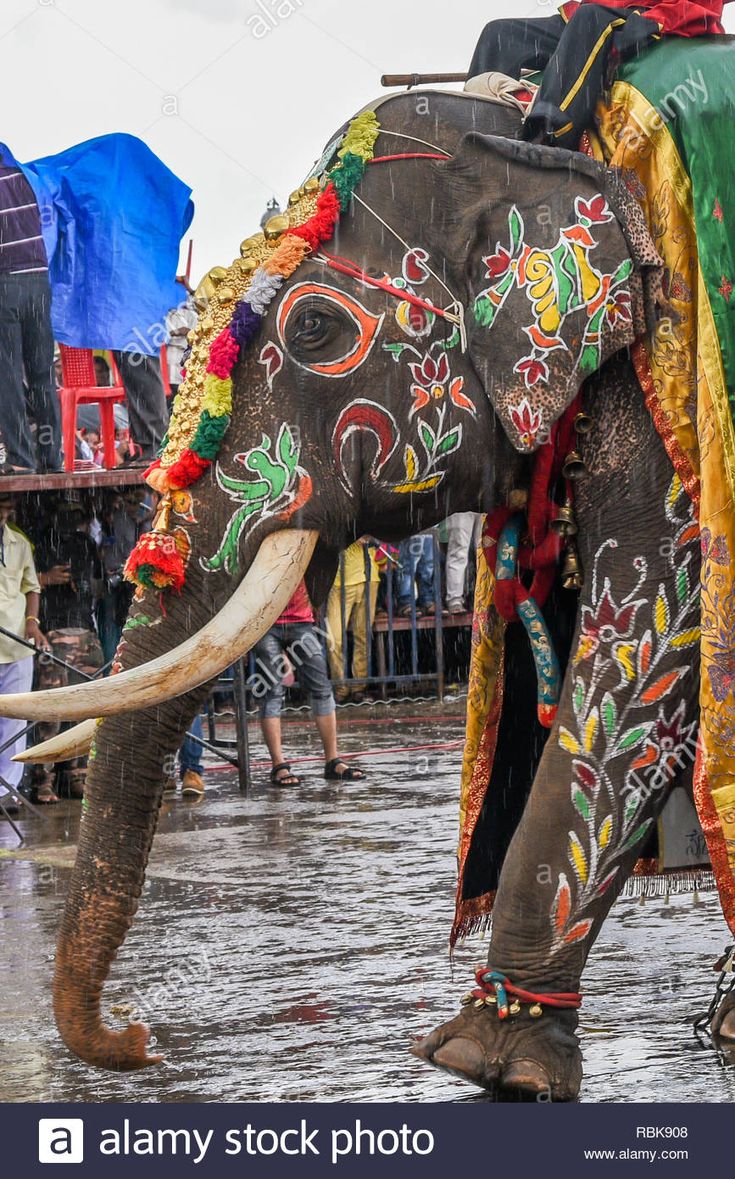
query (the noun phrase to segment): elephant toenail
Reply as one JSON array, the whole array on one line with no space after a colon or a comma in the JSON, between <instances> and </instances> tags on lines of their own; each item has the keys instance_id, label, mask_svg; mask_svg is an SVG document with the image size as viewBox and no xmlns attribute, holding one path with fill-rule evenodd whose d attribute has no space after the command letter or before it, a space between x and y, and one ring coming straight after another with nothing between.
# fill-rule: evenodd
<instances>
[{"instance_id":1,"label":"elephant toenail","mask_svg":"<svg viewBox=\"0 0 735 1179\"><path fill-rule=\"evenodd\" d=\"M485 1074L485 1054L480 1045L473 1040L461 1037L456 1037L451 1039L439 1048L433 1055L433 1063L442 1068L472 1080L481 1085Z\"/></svg>"},{"instance_id":2,"label":"elephant toenail","mask_svg":"<svg viewBox=\"0 0 735 1179\"><path fill-rule=\"evenodd\" d=\"M724 1014L717 1030L717 1036L721 1039L726 1040L731 1042L735 1042L735 1009L731 1009Z\"/></svg>"},{"instance_id":3,"label":"elephant toenail","mask_svg":"<svg viewBox=\"0 0 735 1179\"><path fill-rule=\"evenodd\" d=\"M551 1094L551 1080L545 1069L536 1061L529 1059L520 1059L509 1062L505 1067L501 1076L501 1083L504 1088L520 1090L524 1092L540 1095L545 1094Z\"/></svg>"}]
</instances>

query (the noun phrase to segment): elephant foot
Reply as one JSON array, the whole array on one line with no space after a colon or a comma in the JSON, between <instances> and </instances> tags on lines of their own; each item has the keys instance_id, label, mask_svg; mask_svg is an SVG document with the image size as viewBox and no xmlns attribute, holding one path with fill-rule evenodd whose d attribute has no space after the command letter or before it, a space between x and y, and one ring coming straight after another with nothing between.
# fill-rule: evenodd
<instances>
[{"instance_id":1,"label":"elephant foot","mask_svg":"<svg viewBox=\"0 0 735 1179\"><path fill-rule=\"evenodd\" d=\"M714 1039L730 1045L735 1044L735 994L731 993L724 997L712 1020L711 1027L711 1032Z\"/></svg>"},{"instance_id":2,"label":"elephant foot","mask_svg":"<svg viewBox=\"0 0 735 1179\"><path fill-rule=\"evenodd\" d=\"M545 1010L541 1018L532 1018L526 1009L506 1020L500 1020L495 1010L465 1006L456 1018L442 1025L411 1048L413 1054L440 1068L492 1092L498 1097L534 1098L539 1101L570 1102L578 1096L582 1075L581 1053L575 1032L578 1022L577 1010Z\"/></svg>"}]
</instances>

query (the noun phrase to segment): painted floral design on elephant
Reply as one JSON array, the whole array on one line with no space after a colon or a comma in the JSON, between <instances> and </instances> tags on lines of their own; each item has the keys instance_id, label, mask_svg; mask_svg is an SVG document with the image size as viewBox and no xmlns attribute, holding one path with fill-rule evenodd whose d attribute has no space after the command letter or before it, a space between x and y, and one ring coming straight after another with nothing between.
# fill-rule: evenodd
<instances>
[{"instance_id":1,"label":"painted floral design on elephant","mask_svg":"<svg viewBox=\"0 0 735 1179\"><path fill-rule=\"evenodd\" d=\"M592 231L594 226L611 222L615 219L604 196L598 194L588 201L579 195L575 199L575 222L560 230L557 243L549 249L531 246L526 240L526 229L521 212L514 204L508 215L508 248L497 242L494 252L484 257L488 286L478 293L474 303L475 319L479 325L491 330L513 289L523 289L531 305L532 321L523 328L531 343L531 351L517 361L513 371L523 377L527 390L549 379L548 357L556 349L570 350L562 331L567 318L577 312L587 313L579 353L578 372L583 376L597 370L602 360L602 327L606 323L613 327L620 321L632 323L631 292L623 285L633 272L633 262L626 257L611 274L602 273L592 265L590 255L598 243Z\"/></svg>"},{"instance_id":2,"label":"painted floral design on elephant","mask_svg":"<svg viewBox=\"0 0 735 1179\"><path fill-rule=\"evenodd\" d=\"M264 434L259 446L234 456L234 461L257 477L243 480L235 478L225 473L219 461L216 467L217 483L238 506L231 516L217 551L210 558L200 558L201 567L208 572L223 570L233 575L239 567L239 549L241 543L257 525L269 519L287 520L310 499L312 491L312 481L305 469L299 465L301 446L298 428L287 423L282 423L274 445L269 435Z\"/></svg>"},{"instance_id":3,"label":"painted floral design on elephant","mask_svg":"<svg viewBox=\"0 0 735 1179\"><path fill-rule=\"evenodd\" d=\"M580 637L574 659L572 702L575 726L559 725L558 743L571 757L571 802L577 821L569 832L568 853L570 872L560 872L550 914L552 941L549 957L589 934L594 920L587 911L614 883L624 856L642 843L654 820L642 814L653 792L666 788L678 768L693 760L696 750L696 722L687 723L685 701L676 699L676 687L693 672L689 661L676 662L676 654L699 646L699 581L695 558L698 533L692 507L676 475L667 494L666 514L677 533L669 555L671 578L652 588L646 559L641 555L633 561L633 588L621 596L604 567L614 568L615 539L602 543L595 556L590 604L582 608ZM619 817L614 784L623 778L625 800Z\"/></svg>"}]
</instances>

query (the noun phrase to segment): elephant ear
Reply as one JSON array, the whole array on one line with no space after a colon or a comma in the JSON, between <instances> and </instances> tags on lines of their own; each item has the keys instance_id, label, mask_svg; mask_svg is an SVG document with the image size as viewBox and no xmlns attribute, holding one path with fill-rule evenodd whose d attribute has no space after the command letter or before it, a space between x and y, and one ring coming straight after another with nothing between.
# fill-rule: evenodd
<instances>
[{"instance_id":1,"label":"elephant ear","mask_svg":"<svg viewBox=\"0 0 735 1179\"><path fill-rule=\"evenodd\" d=\"M547 440L551 426L573 400L584 380L601 367L609 357L652 328L663 266L652 243L639 208L615 173L580 154L472 133L465 137L456 156L442 170L446 187L441 221L445 255L451 257L455 283L464 287L470 355L509 438L518 451L531 452Z\"/></svg>"}]
</instances>

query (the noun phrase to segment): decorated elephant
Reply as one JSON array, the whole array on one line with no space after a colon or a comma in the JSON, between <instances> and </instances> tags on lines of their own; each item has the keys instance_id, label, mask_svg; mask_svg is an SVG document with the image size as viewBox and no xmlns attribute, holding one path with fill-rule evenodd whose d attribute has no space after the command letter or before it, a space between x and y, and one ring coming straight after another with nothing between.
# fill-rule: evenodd
<instances>
[{"instance_id":1,"label":"decorated elephant","mask_svg":"<svg viewBox=\"0 0 735 1179\"><path fill-rule=\"evenodd\" d=\"M490 722L467 752L475 791L472 836L463 851L457 930L469 929L483 899L495 898L488 960L460 1013L415 1048L418 1055L485 1088L574 1099L582 1077L577 1028L581 972L603 922L650 840L665 800L690 777L698 720L700 542L693 504L658 432L634 367L636 350L662 314L661 264L638 206L613 172L586 156L518 141L519 112L470 95L419 91L383 99L343 128L287 208L243 244L234 264L211 271L201 291L206 299L160 458L147 477L163 497L156 522L130 558L127 574L138 586L111 677L106 682L3 699L7 715L80 721L43 758L93 745L79 846L56 955L54 1001L58 1029L69 1048L89 1064L126 1071L152 1064L144 1024L109 1029L99 1011L103 984L137 909L163 789L163 762L176 748L214 678L272 625L303 575L315 605L324 600L342 549L363 533L397 541L461 510L488 513L479 582L495 596L476 620L475 647L505 649L495 681L474 678ZM498 704L503 684L513 699L512 716ZM714 540L703 558L717 574Z\"/></svg>"}]
</instances>

